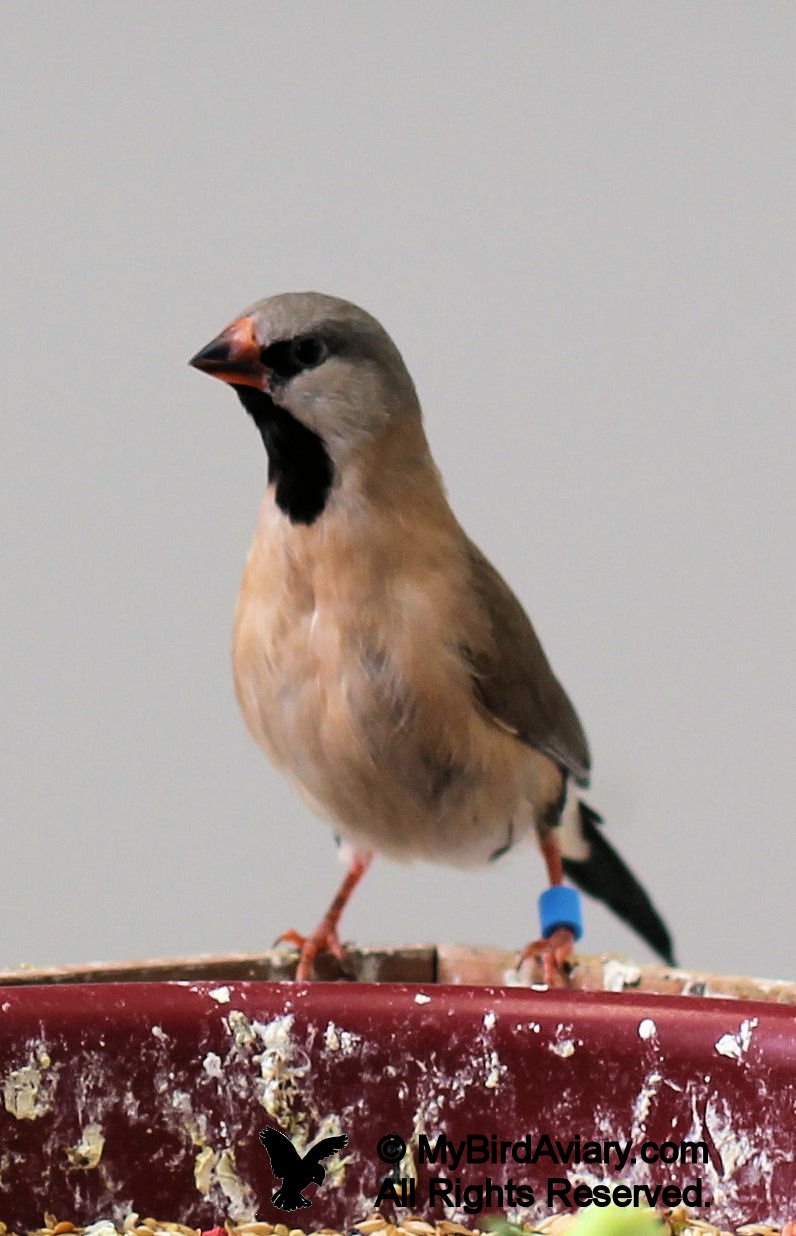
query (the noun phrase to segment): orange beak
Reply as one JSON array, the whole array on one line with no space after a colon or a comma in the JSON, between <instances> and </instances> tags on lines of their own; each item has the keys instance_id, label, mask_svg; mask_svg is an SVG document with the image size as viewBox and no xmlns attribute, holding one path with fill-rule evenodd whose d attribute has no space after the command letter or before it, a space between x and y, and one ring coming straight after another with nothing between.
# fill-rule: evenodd
<instances>
[{"instance_id":1,"label":"orange beak","mask_svg":"<svg viewBox=\"0 0 796 1236\"><path fill-rule=\"evenodd\" d=\"M230 324L216 338L203 348L189 361L190 365L212 376L236 385L247 385L262 389L267 386L266 371L260 359L260 349L255 334L253 317L246 316Z\"/></svg>"}]
</instances>

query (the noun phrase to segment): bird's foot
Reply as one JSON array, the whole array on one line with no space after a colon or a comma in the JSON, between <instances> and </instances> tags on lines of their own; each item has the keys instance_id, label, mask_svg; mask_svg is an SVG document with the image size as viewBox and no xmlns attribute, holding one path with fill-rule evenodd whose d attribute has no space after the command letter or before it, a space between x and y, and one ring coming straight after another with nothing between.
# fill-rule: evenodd
<instances>
[{"instance_id":1,"label":"bird's foot","mask_svg":"<svg viewBox=\"0 0 796 1236\"><path fill-rule=\"evenodd\" d=\"M369 851L353 851L350 856L349 866L343 881L322 921L311 934L304 936L292 929L283 933L276 941L294 943L300 950L300 957L295 976L296 981L307 981L312 977L314 962L319 953L329 951L341 962L345 960L343 948L338 935L337 928L342 913L351 894L369 867L373 856Z\"/></svg>"},{"instance_id":2,"label":"bird's foot","mask_svg":"<svg viewBox=\"0 0 796 1236\"><path fill-rule=\"evenodd\" d=\"M561 926L554 929L549 936L530 943L523 950L518 961L518 971L526 961L531 961L536 968L541 968L544 983L548 986L567 985L571 970L570 961L574 948L575 934L569 927Z\"/></svg>"},{"instance_id":3,"label":"bird's foot","mask_svg":"<svg viewBox=\"0 0 796 1236\"><path fill-rule=\"evenodd\" d=\"M296 981L309 981L312 977L315 960L321 952L328 951L341 962L344 960L344 950L335 927L324 920L310 935L303 935L294 929L289 929L280 935L275 943L291 943L300 949L300 956L295 975Z\"/></svg>"}]
</instances>

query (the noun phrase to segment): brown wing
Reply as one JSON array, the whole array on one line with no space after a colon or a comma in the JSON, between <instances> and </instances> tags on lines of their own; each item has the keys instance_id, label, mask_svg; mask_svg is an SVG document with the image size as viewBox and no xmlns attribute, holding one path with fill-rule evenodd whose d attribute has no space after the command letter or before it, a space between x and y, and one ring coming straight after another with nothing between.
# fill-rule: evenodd
<instances>
[{"instance_id":1,"label":"brown wing","mask_svg":"<svg viewBox=\"0 0 796 1236\"><path fill-rule=\"evenodd\" d=\"M492 634L492 647L485 649L467 649L473 668L473 681L476 698L497 724L515 734L520 740L548 755L583 785L589 782L590 756L586 737L572 705L553 673L533 628L520 603L500 575L476 546L468 540L467 549L473 584L488 615Z\"/></svg>"}]
</instances>

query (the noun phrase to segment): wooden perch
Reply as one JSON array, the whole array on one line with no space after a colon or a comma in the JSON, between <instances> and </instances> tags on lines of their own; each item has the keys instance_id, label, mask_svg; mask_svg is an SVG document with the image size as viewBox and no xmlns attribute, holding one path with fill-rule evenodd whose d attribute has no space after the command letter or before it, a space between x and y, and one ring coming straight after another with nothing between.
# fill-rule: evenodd
<instances>
[{"instance_id":1,"label":"wooden perch","mask_svg":"<svg viewBox=\"0 0 796 1236\"><path fill-rule=\"evenodd\" d=\"M390 947L386 948L347 948L343 964L328 954L319 957L316 977L326 981L437 983L457 985L533 986L533 978L525 971L517 974L515 951L455 945ZM258 954L202 955L190 958L151 959L52 967L25 966L0 972L0 985L174 981L280 981L292 979L298 957L294 950L278 949ZM658 964L640 965L615 955L576 956L569 983L572 990L617 991L629 990L656 994L738 998L796 1005L796 983L673 969Z\"/></svg>"}]
</instances>

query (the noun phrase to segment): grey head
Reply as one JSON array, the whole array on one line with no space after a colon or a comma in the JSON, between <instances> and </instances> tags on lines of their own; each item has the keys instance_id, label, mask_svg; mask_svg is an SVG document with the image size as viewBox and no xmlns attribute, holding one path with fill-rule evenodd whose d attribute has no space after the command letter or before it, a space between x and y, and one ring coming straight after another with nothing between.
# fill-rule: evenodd
<instances>
[{"instance_id":1,"label":"grey head","mask_svg":"<svg viewBox=\"0 0 796 1236\"><path fill-rule=\"evenodd\" d=\"M420 423L420 412L414 386L399 351L383 327L366 311L344 300L319 293L285 293L256 302L191 359L191 365L232 385L261 432L269 457L269 477L277 485L277 500L294 522L312 522L323 509L336 475L366 444L407 423Z\"/></svg>"}]
</instances>

